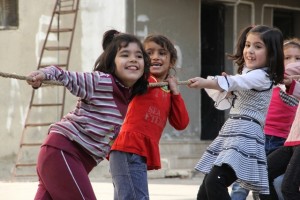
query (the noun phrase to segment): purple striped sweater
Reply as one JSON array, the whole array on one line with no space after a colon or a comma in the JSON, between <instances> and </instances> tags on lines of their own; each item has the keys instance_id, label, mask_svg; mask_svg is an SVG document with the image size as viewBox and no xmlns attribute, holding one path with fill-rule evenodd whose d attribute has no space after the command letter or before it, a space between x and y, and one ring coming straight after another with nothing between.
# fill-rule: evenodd
<instances>
[{"instance_id":1,"label":"purple striped sweater","mask_svg":"<svg viewBox=\"0 0 300 200\"><path fill-rule=\"evenodd\" d=\"M101 161L107 156L111 146L110 143L117 135L123 122L124 117L126 113L129 100L130 89L125 87L112 76L98 71L92 72L73 72L65 71L55 66L52 66L41 69L45 74L47 80L55 80L60 82L75 96L79 97L75 109L64 116L60 121L55 123L50 126L49 132L59 133L76 142L80 145L94 158L97 163Z\"/></svg>"}]
</instances>

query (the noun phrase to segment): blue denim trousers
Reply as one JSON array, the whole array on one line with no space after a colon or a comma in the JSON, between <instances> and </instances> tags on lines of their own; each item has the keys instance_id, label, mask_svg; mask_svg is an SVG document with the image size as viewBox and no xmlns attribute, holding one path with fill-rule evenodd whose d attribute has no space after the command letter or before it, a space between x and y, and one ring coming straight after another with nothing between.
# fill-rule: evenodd
<instances>
[{"instance_id":1,"label":"blue denim trousers","mask_svg":"<svg viewBox=\"0 0 300 200\"><path fill-rule=\"evenodd\" d=\"M284 200L284 199L281 189L284 176L284 174L280 176L276 178L275 177L273 184L278 197L278 200Z\"/></svg>"},{"instance_id":2,"label":"blue denim trousers","mask_svg":"<svg viewBox=\"0 0 300 200\"><path fill-rule=\"evenodd\" d=\"M136 154L118 151L111 151L109 160L110 170L110 174L111 172L114 188L114 200L149 200L148 182L147 175L147 168L146 161L145 157Z\"/></svg>"},{"instance_id":3,"label":"blue denim trousers","mask_svg":"<svg viewBox=\"0 0 300 200\"><path fill-rule=\"evenodd\" d=\"M231 199L232 200L246 200L247 197L249 193L249 190L245 189L241 187L240 187L239 183L235 182L232 184Z\"/></svg>"},{"instance_id":4,"label":"blue denim trousers","mask_svg":"<svg viewBox=\"0 0 300 200\"><path fill-rule=\"evenodd\" d=\"M265 147L266 155L268 155L275 150L280 147L283 146L284 143L286 139L284 138L283 138L269 135L265 135Z\"/></svg>"}]
</instances>

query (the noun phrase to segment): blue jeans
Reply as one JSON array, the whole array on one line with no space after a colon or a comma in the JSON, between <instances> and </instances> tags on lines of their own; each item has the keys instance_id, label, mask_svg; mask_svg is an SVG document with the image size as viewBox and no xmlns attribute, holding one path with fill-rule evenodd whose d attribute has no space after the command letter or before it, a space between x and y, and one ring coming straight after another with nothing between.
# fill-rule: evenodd
<instances>
[{"instance_id":1,"label":"blue jeans","mask_svg":"<svg viewBox=\"0 0 300 200\"><path fill-rule=\"evenodd\" d=\"M246 200L247 197L249 193L249 190L245 189L241 187L240 187L239 183L235 182L232 185L231 200Z\"/></svg>"},{"instance_id":2,"label":"blue jeans","mask_svg":"<svg viewBox=\"0 0 300 200\"><path fill-rule=\"evenodd\" d=\"M247 197L249 193L249 190L245 189L241 187L240 186L237 182L234 182L232 185L231 200L246 200ZM278 200L284 200L281 190L281 187L284 175L282 175L273 180L275 181L273 183L275 189L278 196ZM253 193L253 199L257 199L258 194Z\"/></svg>"},{"instance_id":3,"label":"blue jeans","mask_svg":"<svg viewBox=\"0 0 300 200\"><path fill-rule=\"evenodd\" d=\"M275 136L265 135L265 149L267 157L271 152L272 152L283 145L286 139L284 138L277 137Z\"/></svg>"},{"instance_id":4,"label":"blue jeans","mask_svg":"<svg viewBox=\"0 0 300 200\"><path fill-rule=\"evenodd\" d=\"M129 153L117 151L111 151L109 161L110 168L110 172L112 176L112 180L114 185L114 200L149 200L148 184L147 173L147 167L145 158L136 154Z\"/></svg>"},{"instance_id":5,"label":"blue jeans","mask_svg":"<svg viewBox=\"0 0 300 200\"><path fill-rule=\"evenodd\" d=\"M282 183L284 176L284 174L280 176L276 178L275 177L273 184L279 200L284 200L284 199L281 189Z\"/></svg>"}]
</instances>

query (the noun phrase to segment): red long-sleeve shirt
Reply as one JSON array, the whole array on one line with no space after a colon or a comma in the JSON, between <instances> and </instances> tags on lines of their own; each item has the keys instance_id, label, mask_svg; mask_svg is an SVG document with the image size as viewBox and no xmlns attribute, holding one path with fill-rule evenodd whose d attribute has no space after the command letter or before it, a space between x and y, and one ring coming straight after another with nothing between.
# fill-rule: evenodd
<instances>
[{"instance_id":1,"label":"red long-sleeve shirt","mask_svg":"<svg viewBox=\"0 0 300 200\"><path fill-rule=\"evenodd\" d=\"M116 150L130 153L134 153L146 157L147 165L148 170L161 168L159 146L159 141L160 139L167 121L177 130L182 130L186 128L189 122L189 118L187 110L181 95L175 95L171 94L167 87L153 87L148 89L147 94L135 96L133 100L130 102L127 113L119 134L112 146L111 150ZM149 83L153 82L157 82L154 77L149 77Z\"/></svg>"}]
</instances>

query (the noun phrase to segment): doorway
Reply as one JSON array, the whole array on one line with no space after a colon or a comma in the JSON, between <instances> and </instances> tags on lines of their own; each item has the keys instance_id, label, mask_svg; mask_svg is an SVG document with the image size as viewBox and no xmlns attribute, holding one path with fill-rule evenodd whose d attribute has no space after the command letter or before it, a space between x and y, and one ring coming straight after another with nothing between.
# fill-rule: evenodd
<instances>
[{"instance_id":1,"label":"doorway","mask_svg":"<svg viewBox=\"0 0 300 200\"><path fill-rule=\"evenodd\" d=\"M201 77L205 78L209 75L220 75L224 70L224 58L225 54L224 49L224 24L225 10L224 5L219 4L215 4L203 3L201 6L201 72ZM201 90L201 131L200 140L213 140L217 136L220 129L224 122L224 118L225 112L218 110L214 107L214 103L204 90Z\"/></svg>"}]
</instances>

